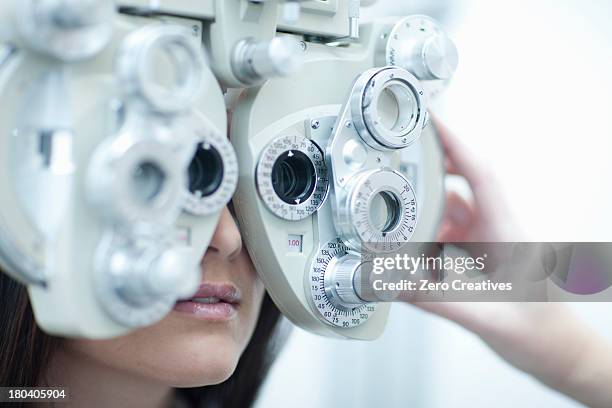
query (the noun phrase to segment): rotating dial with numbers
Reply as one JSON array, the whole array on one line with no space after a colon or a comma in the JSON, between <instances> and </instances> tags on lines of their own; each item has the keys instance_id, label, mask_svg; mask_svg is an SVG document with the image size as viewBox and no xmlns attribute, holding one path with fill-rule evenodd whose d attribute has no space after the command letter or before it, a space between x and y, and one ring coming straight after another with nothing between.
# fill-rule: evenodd
<instances>
[{"instance_id":1,"label":"rotating dial with numbers","mask_svg":"<svg viewBox=\"0 0 612 408\"><path fill-rule=\"evenodd\" d=\"M338 224L340 228L339 233L349 247L360 252L365 249L375 252L389 252L396 251L412 238L418 220L417 199L414 189L409 181L400 173L387 169L365 172L355 177L349 184L351 193L347 198L343 206L339 207L338 214L343 222Z\"/></svg>"},{"instance_id":2,"label":"rotating dial with numbers","mask_svg":"<svg viewBox=\"0 0 612 408\"><path fill-rule=\"evenodd\" d=\"M322 321L333 326L344 328L352 328L363 324L376 312L376 304L360 301L352 303L346 303L336 291L338 284L333 277L336 269L340 267L340 260L349 254L349 249L339 238L323 245L315 255L307 277L308 296Z\"/></svg>"},{"instance_id":3,"label":"rotating dial with numbers","mask_svg":"<svg viewBox=\"0 0 612 408\"><path fill-rule=\"evenodd\" d=\"M258 192L268 209L277 216L288 221L299 221L312 215L322 206L327 196L329 185L328 171L322 151L314 142L302 136L293 135L280 137L274 140L263 150L256 171L256 183Z\"/></svg>"}]
</instances>

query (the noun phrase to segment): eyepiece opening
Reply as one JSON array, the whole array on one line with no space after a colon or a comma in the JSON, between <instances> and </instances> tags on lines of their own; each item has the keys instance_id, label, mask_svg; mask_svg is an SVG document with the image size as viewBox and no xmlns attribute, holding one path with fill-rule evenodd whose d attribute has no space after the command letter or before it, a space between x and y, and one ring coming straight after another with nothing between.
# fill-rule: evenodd
<instances>
[{"instance_id":1,"label":"eyepiece opening","mask_svg":"<svg viewBox=\"0 0 612 408\"><path fill-rule=\"evenodd\" d=\"M382 191L375 195L370 202L369 211L370 222L373 227L384 234L390 233L398 226L402 219L400 199L393 193L386 191Z\"/></svg>"},{"instance_id":2,"label":"eyepiece opening","mask_svg":"<svg viewBox=\"0 0 612 408\"><path fill-rule=\"evenodd\" d=\"M317 176L315 166L307 155L299 151L289 151L282 154L275 162L272 171L272 184L275 192L281 200L288 204L294 205L298 205L311 197L316 187Z\"/></svg>"},{"instance_id":3,"label":"eyepiece opening","mask_svg":"<svg viewBox=\"0 0 612 408\"><path fill-rule=\"evenodd\" d=\"M209 144L200 143L197 148L195 155L191 162L188 170L189 184L189 191L198 198L209 197L219 190L223 182L224 174L224 164L223 159L219 151Z\"/></svg>"}]
</instances>

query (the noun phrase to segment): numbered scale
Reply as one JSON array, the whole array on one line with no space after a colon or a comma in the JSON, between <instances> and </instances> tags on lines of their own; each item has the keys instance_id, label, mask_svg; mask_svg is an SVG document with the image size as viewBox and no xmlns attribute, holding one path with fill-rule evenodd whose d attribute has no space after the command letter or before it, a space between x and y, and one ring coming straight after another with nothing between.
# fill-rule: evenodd
<instances>
[{"instance_id":1,"label":"numbered scale","mask_svg":"<svg viewBox=\"0 0 612 408\"><path fill-rule=\"evenodd\" d=\"M322 246L317 253L314 258L308 274L308 286L310 289L310 296L316 309L319 313L322 320L331 325L344 328L350 328L358 326L366 322L376 311L377 305L373 303L366 303L359 305L344 305L337 300L333 293L333 283L330 278L332 269L336 267L339 259L349 254L349 248L339 239L328 242Z\"/></svg>"}]
</instances>

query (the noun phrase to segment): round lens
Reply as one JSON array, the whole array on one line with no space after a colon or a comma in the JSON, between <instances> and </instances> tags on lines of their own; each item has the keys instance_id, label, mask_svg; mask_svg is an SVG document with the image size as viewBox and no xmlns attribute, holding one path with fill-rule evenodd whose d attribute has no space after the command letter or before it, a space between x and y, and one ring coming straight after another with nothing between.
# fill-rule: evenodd
<instances>
[{"instance_id":1,"label":"round lens","mask_svg":"<svg viewBox=\"0 0 612 408\"><path fill-rule=\"evenodd\" d=\"M195 155L188 169L189 181L189 191L199 198L210 196L220 189L224 176L224 165L222 157L218 151L213 147L202 143L199 144Z\"/></svg>"},{"instance_id":2,"label":"round lens","mask_svg":"<svg viewBox=\"0 0 612 408\"><path fill-rule=\"evenodd\" d=\"M386 128L394 132L401 133L412 131L416 125L419 113L418 104L415 95L405 84L393 83L381 92L378 101L378 112L381 124Z\"/></svg>"},{"instance_id":3,"label":"round lens","mask_svg":"<svg viewBox=\"0 0 612 408\"><path fill-rule=\"evenodd\" d=\"M190 54L187 49L175 43L170 43L163 46L151 49L146 56L146 64L145 81L157 92L160 98L165 99L175 97L183 88L189 75L185 73L191 68Z\"/></svg>"},{"instance_id":4,"label":"round lens","mask_svg":"<svg viewBox=\"0 0 612 408\"><path fill-rule=\"evenodd\" d=\"M401 219L400 209L402 208L398 198L394 194L387 192L381 192L373 197L369 209L370 218L373 226L384 234L391 232L397 227Z\"/></svg>"},{"instance_id":5,"label":"round lens","mask_svg":"<svg viewBox=\"0 0 612 408\"><path fill-rule=\"evenodd\" d=\"M163 189L166 176L165 175L163 170L156 164L152 162L142 162L135 170L132 177L132 189L134 197L139 204L144 205L150 205L159 195Z\"/></svg>"},{"instance_id":6,"label":"round lens","mask_svg":"<svg viewBox=\"0 0 612 408\"><path fill-rule=\"evenodd\" d=\"M298 205L308 199L314 192L316 185L316 171L313 164L306 154L299 151L289 151L282 154L275 162L272 171L272 183L274 190L280 199L286 203L294 205Z\"/></svg>"}]
</instances>

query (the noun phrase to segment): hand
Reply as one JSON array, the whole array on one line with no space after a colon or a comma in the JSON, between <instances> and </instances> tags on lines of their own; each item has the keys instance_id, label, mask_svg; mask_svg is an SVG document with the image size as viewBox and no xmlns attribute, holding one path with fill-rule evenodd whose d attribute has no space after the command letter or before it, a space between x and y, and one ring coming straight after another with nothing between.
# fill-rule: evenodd
<instances>
[{"instance_id":1,"label":"hand","mask_svg":"<svg viewBox=\"0 0 612 408\"><path fill-rule=\"evenodd\" d=\"M504 242L509 240L520 241L521 233L508 208L492 172L480 164L478 158L442 124L434 118L433 121L441 139L445 153L447 174L464 177L473 193L473 200L468 201L457 193L452 191L447 193L446 204L442 225L437 238L438 242Z\"/></svg>"},{"instance_id":2,"label":"hand","mask_svg":"<svg viewBox=\"0 0 612 408\"><path fill-rule=\"evenodd\" d=\"M418 295L410 302L417 307L450 320L475 333L495 352L512 365L532 375L543 383L593 407L612 407L612 347L572 314L568 308L558 303L478 303L418 302ZM510 231L513 224L505 203L490 172L479 164L474 157L445 127L436 121L447 158L447 173L464 177L472 190L473 200L469 202L453 191L447 194L447 205L441 229L438 236L439 242L502 242L520 235L516 230Z\"/></svg>"}]
</instances>

